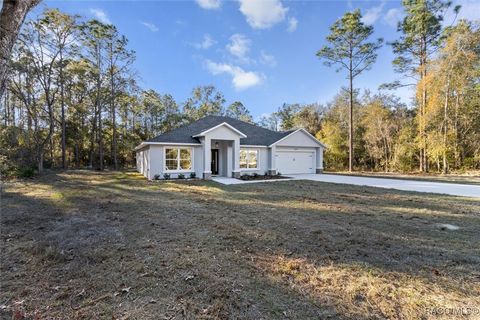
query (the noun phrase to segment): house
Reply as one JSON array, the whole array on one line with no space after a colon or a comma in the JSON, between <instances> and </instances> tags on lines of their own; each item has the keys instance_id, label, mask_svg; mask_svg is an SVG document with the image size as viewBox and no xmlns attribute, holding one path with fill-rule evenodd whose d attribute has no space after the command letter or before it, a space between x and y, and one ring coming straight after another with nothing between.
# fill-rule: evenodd
<instances>
[{"instance_id":1,"label":"house","mask_svg":"<svg viewBox=\"0 0 480 320\"><path fill-rule=\"evenodd\" d=\"M162 134L150 140L143 142L135 148L136 154L137 170L150 180L159 175L161 179L166 172L173 178L182 173L186 178L193 172L199 177L210 179L212 175L231 177L238 177L244 174L264 173L274 174L278 173L285 174L319 173L323 172L323 153L325 146L305 130L301 129L282 132L273 131L252 124L228 117L218 116L207 116L197 121Z\"/></svg>"}]
</instances>

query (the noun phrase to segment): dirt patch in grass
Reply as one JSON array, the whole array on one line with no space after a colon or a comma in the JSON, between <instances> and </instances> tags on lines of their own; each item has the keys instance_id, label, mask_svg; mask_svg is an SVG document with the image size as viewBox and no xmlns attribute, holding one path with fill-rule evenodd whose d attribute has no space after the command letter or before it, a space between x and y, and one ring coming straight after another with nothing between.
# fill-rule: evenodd
<instances>
[{"instance_id":1,"label":"dirt patch in grass","mask_svg":"<svg viewBox=\"0 0 480 320\"><path fill-rule=\"evenodd\" d=\"M194 181L151 183L134 173L102 173L86 171L72 171L64 173L51 173L34 180L9 182L4 184L1 197L0 317L8 319L14 317L63 319L67 318L150 319L276 319L280 318L295 319L438 319L437 308L456 310L480 307L480 203L473 199L305 181L289 181L250 185L223 186L212 182ZM443 223L458 226L457 231L439 228ZM470 314L459 318L479 319L479 315Z\"/></svg>"}]
</instances>

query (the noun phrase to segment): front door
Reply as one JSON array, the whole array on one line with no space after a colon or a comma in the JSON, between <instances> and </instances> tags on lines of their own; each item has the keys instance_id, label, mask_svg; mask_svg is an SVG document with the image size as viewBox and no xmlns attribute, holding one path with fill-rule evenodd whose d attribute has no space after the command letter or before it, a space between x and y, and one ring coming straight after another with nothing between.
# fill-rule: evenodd
<instances>
[{"instance_id":1,"label":"front door","mask_svg":"<svg viewBox=\"0 0 480 320\"><path fill-rule=\"evenodd\" d=\"M219 156L218 149L211 149L211 169L212 175L218 175L218 160Z\"/></svg>"}]
</instances>

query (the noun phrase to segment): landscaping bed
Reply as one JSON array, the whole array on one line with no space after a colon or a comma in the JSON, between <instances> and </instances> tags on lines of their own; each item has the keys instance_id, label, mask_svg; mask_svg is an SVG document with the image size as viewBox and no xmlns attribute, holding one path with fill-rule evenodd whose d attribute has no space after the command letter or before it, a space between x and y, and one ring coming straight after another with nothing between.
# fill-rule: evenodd
<instances>
[{"instance_id":1,"label":"landscaping bed","mask_svg":"<svg viewBox=\"0 0 480 320\"><path fill-rule=\"evenodd\" d=\"M290 177L279 175L270 175L266 174L264 175L254 174L252 175L244 175L240 176L239 180L247 181L264 180L271 180L282 179L286 179L290 178Z\"/></svg>"}]
</instances>

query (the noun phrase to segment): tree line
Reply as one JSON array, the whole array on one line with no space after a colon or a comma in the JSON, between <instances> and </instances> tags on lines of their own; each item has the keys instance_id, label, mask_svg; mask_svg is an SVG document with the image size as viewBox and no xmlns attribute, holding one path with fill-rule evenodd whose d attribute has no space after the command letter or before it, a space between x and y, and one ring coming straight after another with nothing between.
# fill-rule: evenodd
<instances>
[{"instance_id":1,"label":"tree line","mask_svg":"<svg viewBox=\"0 0 480 320\"><path fill-rule=\"evenodd\" d=\"M152 90L142 90L137 83L137 77L132 67L136 53L128 47L128 41L114 26L95 20L84 20L77 16L68 15L56 9L48 9L37 18L26 22L13 49L6 93L2 99L0 137L1 155L0 162L3 171L13 173L21 169L34 167L41 173L45 167L51 168L88 167L103 170L106 166L115 170L135 164L133 148L142 141L207 115L222 114L253 122L250 112L238 101L225 108L225 96L212 86L201 86L193 89L191 97L181 105L169 94L160 94Z\"/></svg>"},{"instance_id":2,"label":"tree line","mask_svg":"<svg viewBox=\"0 0 480 320\"><path fill-rule=\"evenodd\" d=\"M316 54L326 64L346 71L347 83L328 104L284 104L271 114L261 117L257 124L273 130L288 130L303 127L327 145L325 156L325 168L338 170L353 169L395 171L439 171L480 169L480 29L478 23L464 21L445 27L442 18L450 4L436 0L412 1L404 0L405 17L398 25L399 38L389 44L396 56L392 66L409 83L400 81L384 85L378 90L361 92L355 88L355 78L375 64L377 50L383 45L383 39L370 40L374 27L363 24L360 10L349 12L333 24L325 45ZM186 101L177 102L172 95L140 88L133 65L136 53L129 47L128 39L119 33L115 26L48 8L41 15L26 22L20 32L10 57L9 70L0 110L0 170L5 174L15 174L48 168L109 168L115 170L135 165L133 148L144 140L209 115L224 115L255 123L249 111L239 100L227 106L223 94L212 86L195 87ZM406 106L390 91L405 85L416 87L416 93L411 106Z\"/></svg>"},{"instance_id":3,"label":"tree line","mask_svg":"<svg viewBox=\"0 0 480 320\"><path fill-rule=\"evenodd\" d=\"M376 93L364 92L361 98L354 85L354 80L372 67L377 57L377 50L383 45L384 39L372 40L373 26L365 25L359 10L348 12L331 26L325 45L316 53L325 65L338 67L337 71L345 71L348 84L325 108L300 107L293 105L283 107L276 113L261 121L274 128L280 118L282 130L302 125L328 145L325 155L326 168L352 171L354 167L365 170L440 172L447 173L451 170L471 170L480 169L480 32L479 21L474 22L463 20L448 25L444 18L450 8L457 15L461 7L451 8L451 3L438 0L403 0L405 16L398 24L398 39L389 43L395 55L392 67L402 78L392 83L383 84ZM406 86L414 88L413 107L409 108L399 102L398 98L385 90L394 90Z\"/></svg>"}]
</instances>

